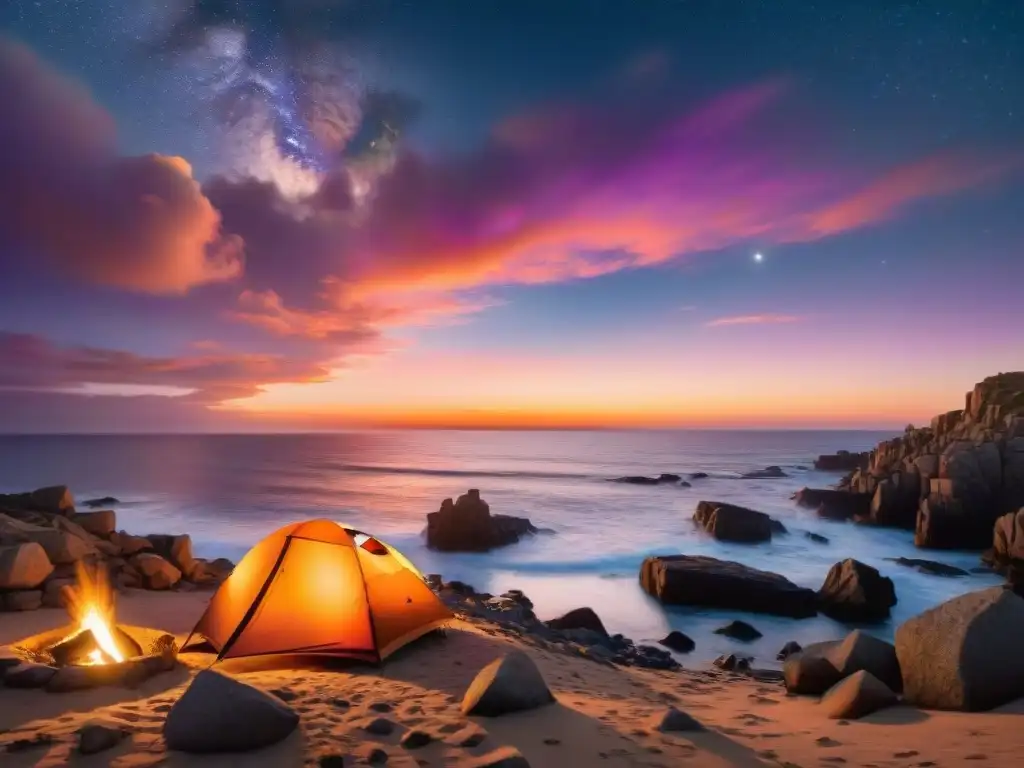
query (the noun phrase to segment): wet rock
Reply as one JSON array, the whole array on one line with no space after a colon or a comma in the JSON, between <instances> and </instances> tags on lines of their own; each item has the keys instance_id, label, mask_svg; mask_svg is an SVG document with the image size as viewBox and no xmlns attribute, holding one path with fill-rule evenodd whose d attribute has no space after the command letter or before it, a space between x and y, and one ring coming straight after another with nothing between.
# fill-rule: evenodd
<instances>
[{"instance_id":1,"label":"wet rock","mask_svg":"<svg viewBox=\"0 0 1024 768\"><path fill-rule=\"evenodd\" d=\"M695 649L695 642L689 637L680 631L674 630L658 642L673 651L681 653L688 653Z\"/></svg>"},{"instance_id":2,"label":"wet rock","mask_svg":"<svg viewBox=\"0 0 1024 768\"><path fill-rule=\"evenodd\" d=\"M746 642L751 642L764 636L756 628L745 622L738 620L734 620L728 624L715 630L714 633L727 636L731 638Z\"/></svg>"},{"instance_id":3,"label":"wet rock","mask_svg":"<svg viewBox=\"0 0 1024 768\"><path fill-rule=\"evenodd\" d=\"M584 629L592 631L605 636L609 635L597 614L588 606L570 611L564 615L546 622L547 626L559 630Z\"/></svg>"},{"instance_id":4,"label":"wet rock","mask_svg":"<svg viewBox=\"0 0 1024 768\"><path fill-rule=\"evenodd\" d=\"M789 476L778 466L772 465L760 470L756 470L742 474L740 479L766 479L785 478Z\"/></svg>"},{"instance_id":5,"label":"wet rock","mask_svg":"<svg viewBox=\"0 0 1024 768\"><path fill-rule=\"evenodd\" d=\"M814 462L814 468L819 471L836 472L851 472L857 469L867 467L870 455L868 452L852 453L848 451L840 451L835 454L820 455Z\"/></svg>"},{"instance_id":6,"label":"wet rock","mask_svg":"<svg viewBox=\"0 0 1024 768\"><path fill-rule=\"evenodd\" d=\"M664 713L657 718L658 722L655 726L656 730L666 733L683 732L699 732L705 730L704 726L692 716L673 707L669 707Z\"/></svg>"},{"instance_id":7,"label":"wet rock","mask_svg":"<svg viewBox=\"0 0 1024 768\"><path fill-rule=\"evenodd\" d=\"M299 724L299 714L271 695L214 671L204 670L198 673L184 693L168 713L163 729L164 739L168 749L192 753L244 752L269 746L282 740L292 733Z\"/></svg>"},{"instance_id":8,"label":"wet rock","mask_svg":"<svg viewBox=\"0 0 1024 768\"><path fill-rule=\"evenodd\" d=\"M116 746L127 736L126 732L114 724L95 721L87 723L77 731L77 751L83 755L90 755L105 751Z\"/></svg>"},{"instance_id":9,"label":"wet rock","mask_svg":"<svg viewBox=\"0 0 1024 768\"><path fill-rule=\"evenodd\" d=\"M0 589L34 589L41 585L53 572L54 568L41 545L34 542L27 542L0 547Z\"/></svg>"},{"instance_id":10,"label":"wet rock","mask_svg":"<svg viewBox=\"0 0 1024 768\"><path fill-rule=\"evenodd\" d=\"M822 535L812 532L808 531L804 533L806 538L817 543L824 544L829 544L829 539Z\"/></svg>"},{"instance_id":11,"label":"wet rock","mask_svg":"<svg viewBox=\"0 0 1024 768\"><path fill-rule=\"evenodd\" d=\"M811 617L816 614L816 594L811 590L800 587L780 575L751 568L735 562L700 556L675 555L648 557L643 561L640 571L640 581L643 589L664 604L675 605L695 605L778 615L799 618Z\"/></svg>"},{"instance_id":12,"label":"wet rock","mask_svg":"<svg viewBox=\"0 0 1024 768\"><path fill-rule=\"evenodd\" d=\"M821 707L830 719L857 719L898 702L898 696L889 687L865 670L861 670L844 679L828 690L822 698Z\"/></svg>"},{"instance_id":13,"label":"wet rock","mask_svg":"<svg viewBox=\"0 0 1024 768\"><path fill-rule=\"evenodd\" d=\"M895 647L902 673L903 695L908 702L926 708L967 711L987 710L1024 696L1024 654L1020 654L1019 639L1024 636L1024 599L1002 587L993 587L957 597L908 620L897 629Z\"/></svg>"},{"instance_id":14,"label":"wet rock","mask_svg":"<svg viewBox=\"0 0 1024 768\"><path fill-rule=\"evenodd\" d=\"M704 472L694 472L689 475L689 478L692 480L704 479L708 478L708 474Z\"/></svg>"},{"instance_id":15,"label":"wet rock","mask_svg":"<svg viewBox=\"0 0 1024 768\"><path fill-rule=\"evenodd\" d=\"M871 494L856 493L843 490L805 488L796 493L793 498L799 506L811 509L816 509L819 516L827 519L838 520L846 520L865 517L870 514Z\"/></svg>"},{"instance_id":16,"label":"wet rock","mask_svg":"<svg viewBox=\"0 0 1024 768\"><path fill-rule=\"evenodd\" d=\"M997 519L994 525L992 547L990 551L986 553L985 560L998 570L1005 572L1011 569L1024 570L1024 507L1016 512L1009 513Z\"/></svg>"},{"instance_id":17,"label":"wet rock","mask_svg":"<svg viewBox=\"0 0 1024 768\"><path fill-rule=\"evenodd\" d=\"M519 711L535 709L554 702L555 700L538 668L527 654L521 651L513 651L487 665L475 678L464 696L461 706L461 714L493 717Z\"/></svg>"},{"instance_id":18,"label":"wet rock","mask_svg":"<svg viewBox=\"0 0 1024 768\"><path fill-rule=\"evenodd\" d=\"M823 654L844 678L860 671L867 671L886 685L890 690L900 691L902 687L902 676L895 648L892 644L857 629L841 641L828 647Z\"/></svg>"},{"instance_id":19,"label":"wet rock","mask_svg":"<svg viewBox=\"0 0 1024 768\"><path fill-rule=\"evenodd\" d=\"M445 499L439 511L427 515L427 547L440 551L471 551L480 552L515 543L525 535L537 533L538 529L526 518L491 514L489 506L481 497L478 489L471 489L455 501Z\"/></svg>"},{"instance_id":20,"label":"wet rock","mask_svg":"<svg viewBox=\"0 0 1024 768\"><path fill-rule=\"evenodd\" d=\"M782 648L777 655L777 660L784 661L792 655L801 651L802 647L800 644L794 641L789 641Z\"/></svg>"},{"instance_id":21,"label":"wet rock","mask_svg":"<svg viewBox=\"0 0 1024 768\"><path fill-rule=\"evenodd\" d=\"M83 506L91 509L96 509L119 504L120 502L117 498L110 496L106 496L98 498L88 499L81 503Z\"/></svg>"},{"instance_id":22,"label":"wet rock","mask_svg":"<svg viewBox=\"0 0 1024 768\"><path fill-rule=\"evenodd\" d=\"M852 559L848 559L832 566L818 594L820 611L838 621L859 623L885 621L890 615L890 610L897 602L895 588L891 579L882 576L877 569Z\"/></svg>"},{"instance_id":23,"label":"wet rock","mask_svg":"<svg viewBox=\"0 0 1024 768\"><path fill-rule=\"evenodd\" d=\"M783 664L783 673L785 685L789 692L798 694L819 695L826 691L842 679L842 675L826 656L828 650L835 646L834 641L809 645L803 651L790 655Z\"/></svg>"},{"instance_id":24,"label":"wet rock","mask_svg":"<svg viewBox=\"0 0 1024 768\"><path fill-rule=\"evenodd\" d=\"M766 514L740 506L714 501L700 501L693 516L694 522L718 540L746 543L757 543L771 540L772 536L771 518Z\"/></svg>"},{"instance_id":25,"label":"wet rock","mask_svg":"<svg viewBox=\"0 0 1024 768\"><path fill-rule=\"evenodd\" d=\"M887 560L906 567L913 568L923 573L927 573L933 575L947 577L957 577L969 575L968 571L949 565L929 560L913 558L896 557L898 558L887 558Z\"/></svg>"},{"instance_id":26,"label":"wet rock","mask_svg":"<svg viewBox=\"0 0 1024 768\"><path fill-rule=\"evenodd\" d=\"M753 659L749 657L743 657L732 654L717 657L714 661L713 665L726 671L733 671L742 672L750 670L750 666Z\"/></svg>"}]
</instances>

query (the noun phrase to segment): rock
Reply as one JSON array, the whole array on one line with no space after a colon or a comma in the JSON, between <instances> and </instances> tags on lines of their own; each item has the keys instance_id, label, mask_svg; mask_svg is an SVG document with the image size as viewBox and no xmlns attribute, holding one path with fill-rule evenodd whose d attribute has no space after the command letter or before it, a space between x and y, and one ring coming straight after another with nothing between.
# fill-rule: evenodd
<instances>
[{"instance_id":1,"label":"rock","mask_svg":"<svg viewBox=\"0 0 1024 768\"><path fill-rule=\"evenodd\" d=\"M77 731L77 751L83 755L96 754L116 746L124 739L127 734L113 723L88 722Z\"/></svg>"},{"instance_id":2,"label":"rock","mask_svg":"<svg viewBox=\"0 0 1024 768\"><path fill-rule=\"evenodd\" d=\"M111 535L111 541L118 546L122 555L128 557L139 553L153 550L153 545L146 537L127 534L124 530Z\"/></svg>"},{"instance_id":3,"label":"rock","mask_svg":"<svg viewBox=\"0 0 1024 768\"><path fill-rule=\"evenodd\" d=\"M221 558L211 561L196 557L193 569L189 577L191 581L203 586L213 587L218 586L233 572L234 564L225 558Z\"/></svg>"},{"instance_id":4,"label":"rock","mask_svg":"<svg viewBox=\"0 0 1024 768\"><path fill-rule=\"evenodd\" d=\"M735 620L728 624L715 630L714 633L723 635L746 642L751 642L764 636L755 627L743 621Z\"/></svg>"},{"instance_id":5,"label":"rock","mask_svg":"<svg viewBox=\"0 0 1024 768\"><path fill-rule=\"evenodd\" d=\"M461 706L461 714L492 717L519 711L535 709L556 701L536 665L526 653L515 650L490 663L474 679L464 697Z\"/></svg>"},{"instance_id":6,"label":"rock","mask_svg":"<svg viewBox=\"0 0 1024 768\"><path fill-rule=\"evenodd\" d=\"M1024 599L1001 587L993 587L960 596L908 620L897 629L895 647L902 673L903 695L908 702L921 707L945 710L978 711L987 710L1024 696L1024 654L1020 654L1020 638L1024 636Z\"/></svg>"},{"instance_id":7,"label":"rock","mask_svg":"<svg viewBox=\"0 0 1024 768\"><path fill-rule=\"evenodd\" d=\"M950 577L957 577L970 575L967 571L953 566L929 560L912 558L897 557L885 559L903 566L913 568L921 572L939 576Z\"/></svg>"},{"instance_id":8,"label":"rock","mask_svg":"<svg viewBox=\"0 0 1024 768\"><path fill-rule=\"evenodd\" d=\"M18 590L2 593L0 593L0 610L12 612L36 610L43 606L43 592L40 590Z\"/></svg>"},{"instance_id":9,"label":"rock","mask_svg":"<svg viewBox=\"0 0 1024 768\"><path fill-rule=\"evenodd\" d=\"M803 618L816 615L816 594L811 590L799 587L780 575L751 568L738 563L702 556L673 555L648 557L643 561L640 571L640 581L643 589L664 604L675 605L694 605Z\"/></svg>"},{"instance_id":10,"label":"rock","mask_svg":"<svg viewBox=\"0 0 1024 768\"><path fill-rule=\"evenodd\" d=\"M608 633L597 614L590 607L583 607L571 611L560 617L546 622L547 626L557 630L586 629L607 637Z\"/></svg>"},{"instance_id":11,"label":"rock","mask_svg":"<svg viewBox=\"0 0 1024 768\"><path fill-rule=\"evenodd\" d=\"M667 483L674 484L682 482L682 477L680 475L672 473L662 473L657 478L660 483Z\"/></svg>"},{"instance_id":12,"label":"rock","mask_svg":"<svg viewBox=\"0 0 1024 768\"><path fill-rule=\"evenodd\" d=\"M69 514L74 512L74 500L72 494L66 486L48 486L31 492L14 494L0 494L0 507L40 512L55 515Z\"/></svg>"},{"instance_id":13,"label":"rock","mask_svg":"<svg viewBox=\"0 0 1024 768\"><path fill-rule=\"evenodd\" d=\"M148 534L145 538L151 543L154 551L180 571L182 577L190 578L196 567L196 560L193 555L190 535L158 535Z\"/></svg>"},{"instance_id":14,"label":"rock","mask_svg":"<svg viewBox=\"0 0 1024 768\"><path fill-rule=\"evenodd\" d=\"M826 691L842 679L842 675L826 657L826 652L837 644L833 642L811 644L801 652L790 655L783 663L783 673L785 686L789 692L797 694L820 695Z\"/></svg>"},{"instance_id":15,"label":"rock","mask_svg":"<svg viewBox=\"0 0 1024 768\"><path fill-rule=\"evenodd\" d=\"M530 764L527 760L519 751L512 747L506 746L492 751L480 757L473 759L466 763L467 768L530 768Z\"/></svg>"},{"instance_id":16,"label":"rock","mask_svg":"<svg viewBox=\"0 0 1024 768\"><path fill-rule=\"evenodd\" d=\"M802 650L802 646L798 643L794 641L788 641L779 652L776 658L780 661L784 661L792 655L798 653Z\"/></svg>"},{"instance_id":17,"label":"rock","mask_svg":"<svg viewBox=\"0 0 1024 768\"><path fill-rule=\"evenodd\" d=\"M921 548L932 549L982 549L990 544L994 522L970 513L961 501L950 496L937 493L932 493L920 503L915 530L915 545Z\"/></svg>"},{"instance_id":18,"label":"rock","mask_svg":"<svg viewBox=\"0 0 1024 768\"><path fill-rule=\"evenodd\" d=\"M688 653L695 649L695 643L690 637L679 631L673 629L666 637L659 641L659 643L673 651L681 653Z\"/></svg>"},{"instance_id":19,"label":"rock","mask_svg":"<svg viewBox=\"0 0 1024 768\"><path fill-rule=\"evenodd\" d=\"M708 478L708 474L703 472L694 472L689 475L689 478L692 480L704 479Z\"/></svg>"},{"instance_id":20,"label":"rock","mask_svg":"<svg viewBox=\"0 0 1024 768\"><path fill-rule=\"evenodd\" d=\"M734 654L719 656L714 660L713 665L726 671L736 671L741 672L750 670L751 657L739 657Z\"/></svg>"},{"instance_id":21,"label":"rock","mask_svg":"<svg viewBox=\"0 0 1024 768\"><path fill-rule=\"evenodd\" d=\"M7 668L2 681L6 687L22 689L35 688L42 688L46 686L57 672L57 668L48 665L33 663L22 663L17 666Z\"/></svg>"},{"instance_id":22,"label":"rock","mask_svg":"<svg viewBox=\"0 0 1024 768\"><path fill-rule=\"evenodd\" d=\"M16 519L4 514L0 514L0 539L8 544L34 542L42 546L50 562L55 565L72 564L91 556L95 556L97 552L90 536L79 527L64 518L55 517L51 519L53 527L36 524Z\"/></svg>"},{"instance_id":23,"label":"rock","mask_svg":"<svg viewBox=\"0 0 1024 768\"><path fill-rule=\"evenodd\" d=\"M489 505L481 498L477 489L471 489L454 503L449 499L445 499L439 511L427 515L427 547L440 551L473 551L480 552L515 543L525 535L537 533L538 529L526 518L498 515L491 515Z\"/></svg>"},{"instance_id":24,"label":"rock","mask_svg":"<svg viewBox=\"0 0 1024 768\"><path fill-rule=\"evenodd\" d=\"M82 502L82 505L91 509L96 509L116 505L121 502L116 498L111 496L104 496L104 497L89 499Z\"/></svg>"},{"instance_id":25,"label":"rock","mask_svg":"<svg viewBox=\"0 0 1024 768\"><path fill-rule=\"evenodd\" d=\"M395 729L395 723L387 718L378 717L371 720L363 726L363 730L368 733L375 735L390 735Z\"/></svg>"},{"instance_id":26,"label":"rock","mask_svg":"<svg viewBox=\"0 0 1024 768\"><path fill-rule=\"evenodd\" d=\"M53 573L54 569L43 547L37 542L27 542L0 547L0 589L36 589Z\"/></svg>"},{"instance_id":27,"label":"rock","mask_svg":"<svg viewBox=\"0 0 1024 768\"><path fill-rule=\"evenodd\" d=\"M893 645L859 630L852 632L843 640L824 648L821 652L844 678L862 670L870 673L892 690L899 692L902 688L902 678L899 662Z\"/></svg>"},{"instance_id":28,"label":"rock","mask_svg":"<svg viewBox=\"0 0 1024 768\"><path fill-rule=\"evenodd\" d=\"M835 454L820 455L814 462L814 468L819 471L836 472L851 472L857 469L867 467L870 454L866 452L852 453L848 451L840 451Z\"/></svg>"},{"instance_id":29,"label":"rock","mask_svg":"<svg viewBox=\"0 0 1024 768\"><path fill-rule=\"evenodd\" d=\"M43 584L42 599L42 605L49 608L66 608L69 603L71 596L70 590L75 586L77 580L70 578L50 578Z\"/></svg>"},{"instance_id":30,"label":"rock","mask_svg":"<svg viewBox=\"0 0 1024 768\"><path fill-rule=\"evenodd\" d=\"M130 564L143 576L147 588L155 590L164 590L169 589L178 583L181 579L182 575L180 570L159 555L151 553L140 553L131 558Z\"/></svg>"},{"instance_id":31,"label":"rock","mask_svg":"<svg viewBox=\"0 0 1024 768\"><path fill-rule=\"evenodd\" d=\"M829 539L822 535L812 532L808 531L804 533L806 538L817 543L825 544L829 544Z\"/></svg>"},{"instance_id":32,"label":"rock","mask_svg":"<svg viewBox=\"0 0 1024 768\"><path fill-rule=\"evenodd\" d=\"M768 541L772 538L771 518L766 514L740 506L713 501L700 501L693 516L694 522L717 539L725 541L752 543Z\"/></svg>"},{"instance_id":33,"label":"rock","mask_svg":"<svg viewBox=\"0 0 1024 768\"><path fill-rule=\"evenodd\" d=\"M116 513L112 510L99 510L95 511L76 514L70 519L91 535L105 539L116 531Z\"/></svg>"},{"instance_id":34,"label":"rock","mask_svg":"<svg viewBox=\"0 0 1024 768\"><path fill-rule=\"evenodd\" d=\"M183 694L168 712L163 729L164 740L168 749L191 753L244 752L270 746L289 736L298 726L300 715L275 697L220 673L204 669L197 674Z\"/></svg>"},{"instance_id":35,"label":"rock","mask_svg":"<svg viewBox=\"0 0 1024 768\"><path fill-rule=\"evenodd\" d=\"M1021 509L998 518L994 525L992 548L986 555L986 561L998 569L1004 571L1012 567L1024 571L1024 506Z\"/></svg>"},{"instance_id":36,"label":"rock","mask_svg":"<svg viewBox=\"0 0 1024 768\"><path fill-rule=\"evenodd\" d=\"M830 719L856 719L897 703L899 697L890 688L867 671L861 670L841 681L827 691L822 698L821 706Z\"/></svg>"},{"instance_id":37,"label":"rock","mask_svg":"<svg viewBox=\"0 0 1024 768\"><path fill-rule=\"evenodd\" d=\"M693 717L673 707L669 707L661 716L657 718L658 721L655 727L658 731L666 733L683 732L697 732L705 730L704 726Z\"/></svg>"},{"instance_id":38,"label":"rock","mask_svg":"<svg viewBox=\"0 0 1024 768\"><path fill-rule=\"evenodd\" d=\"M789 476L779 467L773 465L761 470L756 470L742 474L740 479L764 479L785 478Z\"/></svg>"},{"instance_id":39,"label":"rock","mask_svg":"<svg viewBox=\"0 0 1024 768\"><path fill-rule=\"evenodd\" d=\"M890 610L897 602L894 585L891 579L884 577L874 568L850 558L832 566L818 594L820 611L840 622L882 622L890 616Z\"/></svg>"},{"instance_id":40,"label":"rock","mask_svg":"<svg viewBox=\"0 0 1024 768\"><path fill-rule=\"evenodd\" d=\"M820 517L835 520L844 520L867 517L870 513L872 495L839 490L805 488L796 493L793 498L799 506L816 510Z\"/></svg>"},{"instance_id":41,"label":"rock","mask_svg":"<svg viewBox=\"0 0 1024 768\"><path fill-rule=\"evenodd\" d=\"M624 476L613 479L612 482L636 485L658 485L660 481L656 478L645 476Z\"/></svg>"}]
</instances>

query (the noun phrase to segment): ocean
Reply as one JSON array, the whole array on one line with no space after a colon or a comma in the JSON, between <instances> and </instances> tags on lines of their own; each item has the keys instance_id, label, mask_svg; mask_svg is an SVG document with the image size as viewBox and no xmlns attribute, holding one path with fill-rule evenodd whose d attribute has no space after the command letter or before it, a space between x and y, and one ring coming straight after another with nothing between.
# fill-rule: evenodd
<instances>
[{"instance_id":1,"label":"ocean","mask_svg":"<svg viewBox=\"0 0 1024 768\"><path fill-rule=\"evenodd\" d=\"M78 500L109 495L119 498L118 526L132 533L190 533L197 556L239 558L264 535L291 521L319 516L346 522L398 548L425 573L440 573L496 595L513 587L525 591L544 620L581 605L594 607L610 631L649 643L678 628L696 640L697 650L679 659L689 666L702 666L724 652L755 656L757 666L771 666L785 641L810 642L841 637L850 629L825 617L797 620L736 612L662 607L643 593L638 584L638 566L647 554L700 554L732 560L785 575L798 584L818 589L832 564L850 556L872 565L894 580L899 601L889 622L869 630L889 640L900 621L959 594L1000 582L994 575L941 578L893 564L887 558L920 556L968 569L979 564L977 552L924 553L913 547L912 533L822 520L789 499L802 486L829 487L839 476L812 470L818 454L869 449L890 433L841 431L620 431L592 432L384 431L301 435L0 436L0 492L20 491L51 484L68 484ZM426 514L470 488L478 488L493 512L530 517L536 526L554 531L488 554L439 554L426 549L423 536ZM700 499L728 501L761 510L784 522L792 533L761 545L722 544L695 529L690 518ZM709 474L690 488L634 486L607 482L613 477L664 472ZM753 623L765 637L747 645L712 632L735 617ZM740 473L778 464L790 477L778 479L740 479ZM806 530L827 536L828 545L808 540Z\"/></svg>"}]
</instances>

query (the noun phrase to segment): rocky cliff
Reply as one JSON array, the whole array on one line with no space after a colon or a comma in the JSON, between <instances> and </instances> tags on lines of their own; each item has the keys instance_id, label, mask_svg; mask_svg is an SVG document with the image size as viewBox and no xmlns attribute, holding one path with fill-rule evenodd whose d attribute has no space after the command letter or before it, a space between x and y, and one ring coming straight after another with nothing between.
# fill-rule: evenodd
<instances>
[{"instance_id":1,"label":"rocky cliff","mask_svg":"<svg viewBox=\"0 0 1024 768\"><path fill-rule=\"evenodd\" d=\"M869 522L914 529L917 546L933 548L984 548L992 545L993 525L1000 516L1024 507L1024 372L997 374L977 384L966 396L965 408L935 416L928 427L907 429L902 436L881 443L871 451L866 468L859 468L842 480L839 487L852 492L871 495Z\"/></svg>"}]
</instances>

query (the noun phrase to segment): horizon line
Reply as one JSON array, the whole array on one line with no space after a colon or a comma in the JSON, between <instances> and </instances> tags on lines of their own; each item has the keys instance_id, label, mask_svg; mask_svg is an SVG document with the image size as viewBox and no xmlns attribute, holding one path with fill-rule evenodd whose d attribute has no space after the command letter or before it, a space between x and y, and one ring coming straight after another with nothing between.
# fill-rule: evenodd
<instances>
[{"instance_id":1,"label":"horizon line","mask_svg":"<svg viewBox=\"0 0 1024 768\"><path fill-rule=\"evenodd\" d=\"M142 436L151 437L195 436L272 436L333 435L372 432L401 432L406 431L429 432L757 432L761 433L782 432L796 433L809 432L877 433L903 430L897 427L468 427L356 427L331 429L259 430L244 431L234 430L190 430L168 431L164 430L78 431L0 432L0 438L19 437L73 437L77 436L108 437Z\"/></svg>"}]
</instances>

